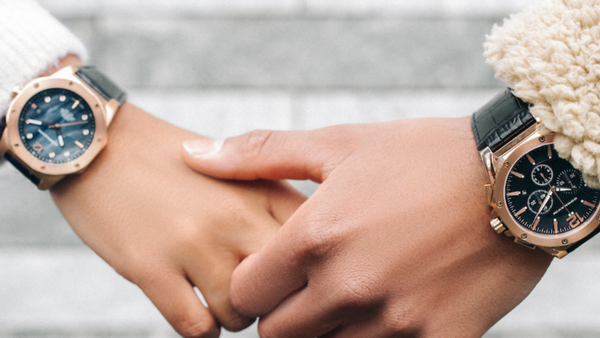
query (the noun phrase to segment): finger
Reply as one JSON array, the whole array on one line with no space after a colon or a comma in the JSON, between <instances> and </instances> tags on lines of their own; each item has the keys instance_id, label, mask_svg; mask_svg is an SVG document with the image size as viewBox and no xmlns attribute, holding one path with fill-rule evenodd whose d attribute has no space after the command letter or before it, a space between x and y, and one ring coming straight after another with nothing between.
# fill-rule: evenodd
<instances>
[{"instance_id":1,"label":"finger","mask_svg":"<svg viewBox=\"0 0 600 338\"><path fill-rule=\"evenodd\" d=\"M204 306L196 294L192 286L183 276L176 274L164 274L152 279L148 282L144 282L138 284L142 290L176 331L184 337L193 337L212 338L219 337L220 329L209 311Z\"/></svg>"},{"instance_id":2,"label":"finger","mask_svg":"<svg viewBox=\"0 0 600 338\"><path fill-rule=\"evenodd\" d=\"M236 252L224 251L214 251L210 260L201 264L195 259L189 261L186 265L186 270L192 283L198 287L204 296L210 310L221 325L230 331L240 331L253 323L256 318L244 316L233 308L230 298L231 277L234 270L242 259L260 250L268 240L272 238L281 226L269 213L255 215L256 222L261 224L261 228L254 231L255 237L250 240L246 237L238 239L231 238L236 248ZM190 256L195 257L207 256L205 252L200 251Z\"/></svg>"},{"instance_id":3,"label":"finger","mask_svg":"<svg viewBox=\"0 0 600 338\"><path fill-rule=\"evenodd\" d=\"M257 253L250 256L243 260L233 273L230 294L231 300L235 308L241 313L248 317L259 317L272 311L284 298L306 285L307 281L306 268L303 263L305 252L298 226L294 226L292 222L296 217L303 218L297 213L291 217L289 223L282 227L268 243Z\"/></svg>"},{"instance_id":4,"label":"finger","mask_svg":"<svg viewBox=\"0 0 600 338\"><path fill-rule=\"evenodd\" d=\"M307 199L305 195L293 187L289 182L283 181L275 181L273 187L269 190L268 197L271 215L281 224L285 223Z\"/></svg>"},{"instance_id":5,"label":"finger","mask_svg":"<svg viewBox=\"0 0 600 338\"><path fill-rule=\"evenodd\" d=\"M261 318L258 326L258 330L260 337L312 338L322 336L335 330L342 322L341 318L336 318L333 309L328 307L329 302L322 296L313 291L310 287L306 287L297 293L284 300L274 311Z\"/></svg>"},{"instance_id":6,"label":"finger","mask_svg":"<svg viewBox=\"0 0 600 338\"><path fill-rule=\"evenodd\" d=\"M203 295L208 305L210 310L221 326L230 331L239 331L247 327L253 323L255 319L246 317L238 313L233 307L229 298L229 288L231 281L231 275L239 261L232 256L227 259L220 259L218 267L207 268L198 266L194 268L189 269L188 275L193 284L196 285Z\"/></svg>"},{"instance_id":7,"label":"finger","mask_svg":"<svg viewBox=\"0 0 600 338\"><path fill-rule=\"evenodd\" d=\"M340 133L338 127L313 131L272 131L258 130L222 141L216 141L209 139L202 139L187 141L183 144L183 156L185 161L191 168L214 177L228 179L251 180L262 178L267 179L296 179L303 180L308 179L321 183L333 168L335 163L339 163L344 156L349 143L349 136L345 133Z\"/></svg>"}]
</instances>

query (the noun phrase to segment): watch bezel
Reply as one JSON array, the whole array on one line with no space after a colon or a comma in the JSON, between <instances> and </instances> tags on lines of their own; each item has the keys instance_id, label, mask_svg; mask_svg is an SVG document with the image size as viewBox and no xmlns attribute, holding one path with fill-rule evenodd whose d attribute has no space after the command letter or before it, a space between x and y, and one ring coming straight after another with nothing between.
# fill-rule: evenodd
<instances>
[{"instance_id":1,"label":"watch bezel","mask_svg":"<svg viewBox=\"0 0 600 338\"><path fill-rule=\"evenodd\" d=\"M12 156L18 159L33 172L45 176L61 176L78 172L87 167L104 147L106 143L107 130L106 113L102 101L89 89L78 81L76 77L71 78L55 77L40 77L27 84L11 103L6 118L6 128L2 138L1 153L10 152ZM94 140L82 155L70 162L59 164L47 163L37 158L27 150L19 135L18 122L23 109L30 98L42 91L55 88L68 90L77 94L87 102L93 113L95 121L95 133Z\"/></svg>"},{"instance_id":2,"label":"watch bezel","mask_svg":"<svg viewBox=\"0 0 600 338\"><path fill-rule=\"evenodd\" d=\"M536 130L530 135L524 139L511 149L501 156L497 158L496 173L496 181L493 193L493 208L510 232L517 238L528 243L538 246L556 248L569 246L585 238L595 230L600 224L598 217L600 213L600 208L597 208L595 212L582 224L575 229L561 234L540 234L524 227L517 222L507 208L507 204L505 192L507 178L517 160L533 149L548 144L554 144L554 133L542 134Z\"/></svg>"}]
</instances>

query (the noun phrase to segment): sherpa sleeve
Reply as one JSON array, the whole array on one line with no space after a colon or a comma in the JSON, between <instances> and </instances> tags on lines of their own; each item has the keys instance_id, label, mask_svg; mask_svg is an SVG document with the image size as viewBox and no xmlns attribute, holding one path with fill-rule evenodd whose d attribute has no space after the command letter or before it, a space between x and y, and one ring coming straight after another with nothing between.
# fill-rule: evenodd
<instances>
[{"instance_id":1,"label":"sherpa sleeve","mask_svg":"<svg viewBox=\"0 0 600 338\"><path fill-rule=\"evenodd\" d=\"M24 84L43 73L51 67L57 65L62 58L70 54L77 56L84 62L87 57L86 50L82 43L65 27L33 0L0 0L0 116L2 120L8 106L12 90L15 86Z\"/></svg>"},{"instance_id":2,"label":"sherpa sleeve","mask_svg":"<svg viewBox=\"0 0 600 338\"><path fill-rule=\"evenodd\" d=\"M542 127L557 133L555 140L555 146L560 156L570 161L574 166L582 171L588 185L600 188L600 5L600 0L542 0L534 3L519 14L513 15L500 26L494 26L484 46L487 60L496 70L496 76L507 82L514 90L515 95L533 105L530 110L533 115L540 118Z\"/></svg>"}]
</instances>

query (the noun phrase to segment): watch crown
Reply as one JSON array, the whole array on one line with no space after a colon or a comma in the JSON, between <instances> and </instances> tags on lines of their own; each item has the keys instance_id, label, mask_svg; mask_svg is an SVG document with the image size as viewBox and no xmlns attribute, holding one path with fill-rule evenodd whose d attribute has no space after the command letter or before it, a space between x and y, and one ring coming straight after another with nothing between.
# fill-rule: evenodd
<instances>
[{"instance_id":1,"label":"watch crown","mask_svg":"<svg viewBox=\"0 0 600 338\"><path fill-rule=\"evenodd\" d=\"M500 234L504 233L507 229L505 225L503 223L499 218L493 218L490 222L491 227L499 234Z\"/></svg>"},{"instance_id":2,"label":"watch crown","mask_svg":"<svg viewBox=\"0 0 600 338\"><path fill-rule=\"evenodd\" d=\"M12 92L11 99L14 99L17 95L21 94L20 93L23 89L23 87L19 86L15 86L17 87L14 87Z\"/></svg>"}]
</instances>

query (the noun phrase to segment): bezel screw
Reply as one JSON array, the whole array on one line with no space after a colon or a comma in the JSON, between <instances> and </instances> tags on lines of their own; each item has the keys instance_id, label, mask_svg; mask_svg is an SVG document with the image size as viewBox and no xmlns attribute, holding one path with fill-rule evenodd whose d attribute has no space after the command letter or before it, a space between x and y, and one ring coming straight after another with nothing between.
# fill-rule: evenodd
<instances>
[{"instance_id":1,"label":"bezel screw","mask_svg":"<svg viewBox=\"0 0 600 338\"><path fill-rule=\"evenodd\" d=\"M521 234L520 238L522 239L526 239L527 238L527 234L523 233L524 234Z\"/></svg>"},{"instance_id":2,"label":"bezel screw","mask_svg":"<svg viewBox=\"0 0 600 338\"><path fill-rule=\"evenodd\" d=\"M568 239L563 239L562 242L563 246L564 245L568 244Z\"/></svg>"},{"instance_id":3,"label":"bezel screw","mask_svg":"<svg viewBox=\"0 0 600 338\"><path fill-rule=\"evenodd\" d=\"M497 207L499 208L503 207L503 202L501 201L497 201Z\"/></svg>"},{"instance_id":4,"label":"bezel screw","mask_svg":"<svg viewBox=\"0 0 600 338\"><path fill-rule=\"evenodd\" d=\"M510 166L510 162L509 161L505 161L504 164L504 166L508 168Z\"/></svg>"},{"instance_id":5,"label":"bezel screw","mask_svg":"<svg viewBox=\"0 0 600 338\"><path fill-rule=\"evenodd\" d=\"M542 143L546 141L546 140L545 136L541 136L539 139L540 142Z\"/></svg>"}]
</instances>

